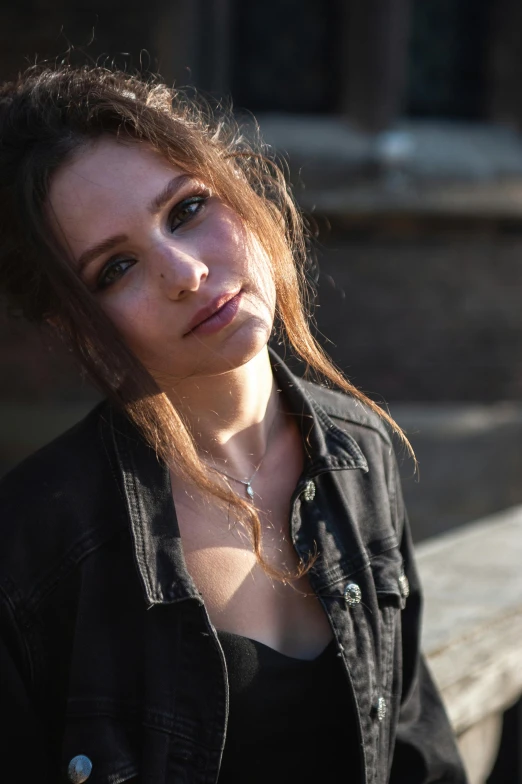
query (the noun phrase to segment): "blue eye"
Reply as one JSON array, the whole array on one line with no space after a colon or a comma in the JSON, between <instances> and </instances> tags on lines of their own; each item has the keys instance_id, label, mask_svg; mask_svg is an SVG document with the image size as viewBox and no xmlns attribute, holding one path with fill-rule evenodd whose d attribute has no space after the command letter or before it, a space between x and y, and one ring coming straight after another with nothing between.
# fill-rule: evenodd
<instances>
[{"instance_id":1,"label":"blue eye","mask_svg":"<svg viewBox=\"0 0 522 784\"><path fill-rule=\"evenodd\" d=\"M135 260L129 259L111 259L103 269L100 274L97 281L97 289L104 289L111 285L121 278L129 268L135 264Z\"/></svg>"},{"instance_id":2,"label":"blue eye","mask_svg":"<svg viewBox=\"0 0 522 784\"><path fill-rule=\"evenodd\" d=\"M173 232L180 226L189 221L199 213L203 207L207 197L203 196L193 196L182 201L176 205L171 211L169 215L169 220L170 230Z\"/></svg>"}]
</instances>

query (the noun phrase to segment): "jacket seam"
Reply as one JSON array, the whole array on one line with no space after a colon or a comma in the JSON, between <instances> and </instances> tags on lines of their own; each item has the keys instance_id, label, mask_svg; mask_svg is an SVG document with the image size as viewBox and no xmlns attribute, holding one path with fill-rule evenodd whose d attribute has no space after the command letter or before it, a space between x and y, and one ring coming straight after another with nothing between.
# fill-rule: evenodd
<instances>
[{"instance_id":1,"label":"jacket seam","mask_svg":"<svg viewBox=\"0 0 522 784\"><path fill-rule=\"evenodd\" d=\"M339 583L371 567L374 560L383 554L399 548L396 534L379 541L382 546L374 551L367 545L364 551L348 560L346 560L323 571L325 582L321 586L321 590L328 590Z\"/></svg>"},{"instance_id":2,"label":"jacket seam","mask_svg":"<svg viewBox=\"0 0 522 784\"><path fill-rule=\"evenodd\" d=\"M322 396L326 397L332 395L345 395L351 401L363 407L364 404L359 402L356 398L341 390L333 390L315 383L302 379L305 394L313 399L324 411L328 416L340 419L372 430L376 432L386 444L391 445L391 439L389 433L386 431L384 423L374 424L369 416L364 414L358 415L351 412L348 412L341 407L334 405L327 400L320 400ZM317 397L309 388L311 387L318 392ZM379 416L375 414L376 419Z\"/></svg>"},{"instance_id":3,"label":"jacket seam","mask_svg":"<svg viewBox=\"0 0 522 784\"><path fill-rule=\"evenodd\" d=\"M334 635L340 646L339 652L344 662L347 679L349 683L349 689L353 705L357 729L358 737L359 760L361 764L361 780L367 781L368 766L367 753L367 747L365 740L361 711L357 697L354 681L346 655L344 648L340 643L342 636L342 630L333 615L328 614Z\"/></svg>"},{"instance_id":4,"label":"jacket seam","mask_svg":"<svg viewBox=\"0 0 522 784\"><path fill-rule=\"evenodd\" d=\"M131 527L136 547L136 555L138 562L140 573L146 575L146 580L148 584L145 586L147 595L149 601L155 601L156 597L153 587L152 575L147 560L147 555L142 532L144 525L139 502L137 502L138 494L136 483L135 470L131 471L130 484L127 479L128 472L121 465L124 486L126 490L127 500L130 507L131 515ZM118 448L114 426L111 420L112 436L115 450L121 454L122 449L122 445ZM134 470L134 462L132 458L132 454L129 449L128 454L128 459ZM132 519L133 514L137 519L139 525L135 525Z\"/></svg>"},{"instance_id":5,"label":"jacket seam","mask_svg":"<svg viewBox=\"0 0 522 784\"><path fill-rule=\"evenodd\" d=\"M327 408L309 393L307 389L303 389L304 393L313 407L316 414L328 432L336 437L342 439L343 446L349 453L356 466L368 471L367 461L360 447L351 434L343 432L330 418Z\"/></svg>"},{"instance_id":6,"label":"jacket seam","mask_svg":"<svg viewBox=\"0 0 522 784\"><path fill-rule=\"evenodd\" d=\"M35 587L26 599L27 610L33 613L46 600L60 582L68 576L90 555L123 530L123 526L121 530L112 530L103 536L97 537L91 530L73 544L62 558L59 565L54 567L51 573Z\"/></svg>"},{"instance_id":7,"label":"jacket seam","mask_svg":"<svg viewBox=\"0 0 522 784\"><path fill-rule=\"evenodd\" d=\"M125 498L118 480L118 475L106 441L103 426L104 422L107 426L112 427L106 420L100 418L99 426L100 432L100 438L110 469L112 477L116 486L121 501L125 504Z\"/></svg>"},{"instance_id":8,"label":"jacket seam","mask_svg":"<svg viewBox=\"0 0 522 784\"><path fill-rule=\"evenodd\" d=\"M399 488L400 478L397 462L394 455L392 456L391 465L390 478L388 484L388 493L390 501L390 505L393 510L394 525L399 541L402 537L402 532L404 525L404 503L400 503L403 508L402 513L399 508L400 500L400 492Z\"/></svg>"},{"instance_id":9,"label":"jacket seam","mask_svg":"<svg viewBox=\"0 0 522 784\"><path fill-rule=\"evenodd\" d=\"M29 673L30 684L34 687L36 678L35 675L36 668L35 667L34 658L29 641L26 635L22 632L23 623L17 619L17 614L15 604L12 598L4 589L0 584L0 592L3 598L3 603L6 609L7 616L16 635L17 641L23 653L25 664Z\"/></svg>"},{"instance_id":10,"label":"jacket seam","mask_svg":"<svg viewBox=\"0 0 522 784\"><path fill-rule=\"evenodd\" d=\"M360 427L371 430L380 436L381 440L388 446L392 446L391 440L388 434L384 432L377 425L373 425L370 420L356 419L353 415L349 416L342 414L340 410L334 409L330 409L327 404L323 407L329 416Z\"/></svg>"},{"instance_id":11,"label":"jacket seam","mask_svg":"<svg viewBox=\"0 0 522 784\"><path fill-rule=\"evenodd\" d=\"M129 492L129 500L132 510L135 514L139 522L139 527L133 525L134 534L139 546L140 561L141 561L145 571L149 585L149 590L152 596L152 577L147 560L144 539L142 535L142 531L144 523L139 502L137 502L138 493L136 484L135 473L131 472L131 486L132 494ZM124 482L127 479L125 475ZM130 457L132 463L132 457Z\"/></svg>"}]
</instances>

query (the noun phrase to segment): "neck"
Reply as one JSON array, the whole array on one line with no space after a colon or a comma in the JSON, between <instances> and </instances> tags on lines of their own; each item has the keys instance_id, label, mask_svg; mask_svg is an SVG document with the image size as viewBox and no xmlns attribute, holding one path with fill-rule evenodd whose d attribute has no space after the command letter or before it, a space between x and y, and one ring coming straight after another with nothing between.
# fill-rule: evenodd
<instances>
[{"instance_id":1,"label":"neck","mask_svg":"<svg viewBox=\"0 0 522 784\"><path fill-rule=\"evenodd\" d=\"M208 464L222 469L239 478L248 478L266 453L272 432L277 427L276 418L278 414L278 395L272 373L268 352L266 348L246 364L225 373L215 376L184 379L176 388L171 400L188 421L202 457Z\"/></svg>"}]
</instances>

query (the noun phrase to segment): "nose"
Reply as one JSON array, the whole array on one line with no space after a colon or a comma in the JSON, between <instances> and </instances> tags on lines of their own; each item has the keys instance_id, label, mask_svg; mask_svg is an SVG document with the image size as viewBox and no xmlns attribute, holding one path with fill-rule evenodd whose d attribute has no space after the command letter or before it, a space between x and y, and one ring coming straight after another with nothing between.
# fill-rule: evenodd
<instances>
[{"instance_id":1,"label":"nose","mask_svg":"<svg viewBox=\"0 0 522 784\"><path fill-rule=\"evenodd\" d=\"M154 269L163 293L173 300L180 300L184 298L191 292L197 291L203 282L207 279L209 272L207 265L194 255L170 244L171 243L162 244L156 248Z\"/></svg>"}]
</instances>

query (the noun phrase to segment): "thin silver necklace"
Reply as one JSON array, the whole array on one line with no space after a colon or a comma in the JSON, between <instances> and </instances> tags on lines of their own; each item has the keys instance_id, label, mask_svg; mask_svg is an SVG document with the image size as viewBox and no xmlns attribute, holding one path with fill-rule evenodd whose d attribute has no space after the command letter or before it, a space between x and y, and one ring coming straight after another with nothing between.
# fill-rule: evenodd
<instances>
[{"instance_id":1,"label":"thin silver necklace","mask_svg":"<svg viewBox=\"0 0 522 784\"><path fill-rule=\"evenodd\" d=\"M245 491L248 498L252 501L254 500L254 491L251 485L252 482L259 470L268 451L271 437L279 412L279 408L278 408L275 415L267 437L267 443L265 451L251 476L246 480L240 479L229 474L221 469L214 466L208 466L213 470L230 480L234 481L241 484L245 487Z\"/></svg>"},{"instance_id":2,"label":"thin silver necklace","mask_svg":"<svg viewBox=\"0 0 522 784\"><path fill-rule=\"evenodd\" d=\"M248 480L243 480L232 476L228 474L220 469L215 468L214 470L219 473L223 476L230 480L240 483L245 486L245 491L250 500L254 501L254 492L251 483L258 471L261 465L262 459L251 476Z\"/></svg>"}]
</instances>

